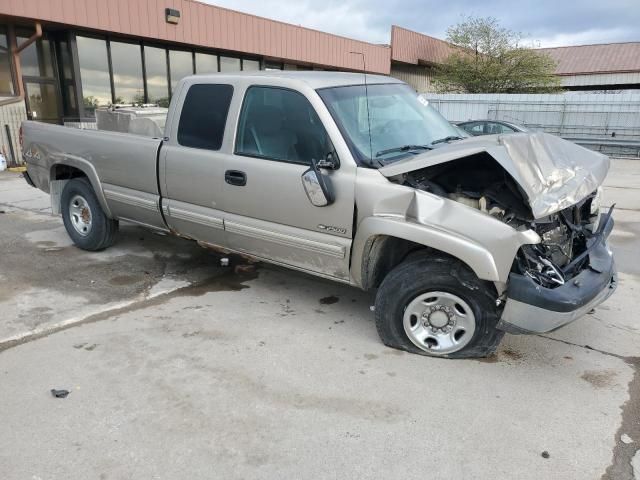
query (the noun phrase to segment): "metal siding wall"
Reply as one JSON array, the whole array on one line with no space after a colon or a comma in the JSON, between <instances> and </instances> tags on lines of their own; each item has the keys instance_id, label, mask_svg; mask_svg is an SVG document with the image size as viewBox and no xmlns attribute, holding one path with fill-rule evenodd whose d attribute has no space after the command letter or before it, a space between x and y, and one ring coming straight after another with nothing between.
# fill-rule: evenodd
<instances>
[{"instance_id":1,"label":"metal siding wall","mask_svg":"<svg viewBox=\"0 0 640 480\"><path fill-rule=\"evenodd\" d=\"M621 140L640 140L640 94L514 94L429 94L425 95L434 107L440 111L449 121L462 121L487 118L504 120L528 126L565 137L596 138L613 138Z\"/></svg>"},{"instance_id":2,"label":"metal siding wall","mask_svg":"<svg viewBox=\"0 0 640 480\"><path fill-rule=\"evenodd\" d=\"M442 61L455 51L455 48L447 42L439 39L393 25L391 33L391 44L392 48L391 59L400 62L410 64L418 64L420 60L428 62L437 63Z\"/></svg>"},{"instance_id":3,"label":"metal siding wall","mask_svg":"<svg viewBox=\"0 0 640 480\"><path fill-rule=\"evenodd\" d=\"M372 44L230 10L189 0L0 0L0 15L22 17L147 38L178 42L193 45L277 58L289 61L319 64L328 67L356 70L362 70L361 56L348 53L353 51L365 53L368 71L376 73L389 74L391 50L388 46ZM165 8L178 8L181 13L180 23L176 25L167 24L164 17Z\"/></svg>"},{"instance_id":4,"label":"metal siding wall","mask_svg":"<svg viewBox=\"0 0 640 480\"><path fill-rule=\"evenodd\" d=\"M425 93L434 91L432 84L432 75L431 70L427 67L409 65L399 64L392 64L391 69L391 76L392 76L409 84L419 93Z\"/></svg>"},{"instance_id":5,"label":"metal siding wall","mask_svg":"<svg viewBox=\"0 0 640 480\"><path fill-rule=\"evenodd\" d=\"M612 85L640 84L640 72L632 72L630 73L591 74L577 75L571 75L561 76L562 84L564 86L589 86Z\"/></svg>"}]
</instances>

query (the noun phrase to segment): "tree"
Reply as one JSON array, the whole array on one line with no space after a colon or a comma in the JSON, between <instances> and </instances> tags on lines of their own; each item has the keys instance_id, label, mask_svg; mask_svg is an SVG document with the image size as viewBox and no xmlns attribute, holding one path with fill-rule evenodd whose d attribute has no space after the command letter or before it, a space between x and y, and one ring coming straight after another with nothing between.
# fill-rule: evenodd
<instances>
[{"instance_id":1,"label":"tree","mask_svg":"<svg viewBox=\"0 0 640 480\"><path fill-rule=\"evenodd\" d=\"M467 17L461 22L447 29L447 39L453 46L453 53L436 69L435 82L437 90L476 93L542 93L560 90L560 80L554 73L556 63L550 56L522 46L523 35L500 26L498 21L492 17L481 18Z\"/></svg>"}]
</instances>

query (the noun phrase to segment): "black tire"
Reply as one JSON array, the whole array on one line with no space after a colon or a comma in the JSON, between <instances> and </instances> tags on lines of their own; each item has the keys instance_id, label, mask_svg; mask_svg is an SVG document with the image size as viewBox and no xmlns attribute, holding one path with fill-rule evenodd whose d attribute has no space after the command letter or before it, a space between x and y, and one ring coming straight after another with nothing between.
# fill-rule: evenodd
<instances>
[{"instance_id":1,"label":"black tire","mask_svg":"<svg viewBox=\"0 0 640 480\"><path fill-rule=\"evenodd\" d=\"M61 197L61 210L64 224L67 232L76 246L82 249L90 251L99 251L111 246L115 241L118 230L118 221L107 217L102 208L89 181L85 178L73 178L65 185ZM73 224L78 222L76 214L74 221L71 202L79 197L84 200L89 210L90 220L90 225L82 235Z\"/></svg>"},{"instance_id":2,"label":"black tire","mask_svg":"<svg viewBox=\"0 0 640 480\"><path fill-rule=\"evenodd\" d=\"M476 358L489 356L495 351L505 333L496 328L499 318L499 312L496 306L497 293L492 283L480 280L468 267L459 261L450 257L436 257L423 254L410 256L386 276L377 292L375 307L376 326L379 336L385 345L412 353L449 358ZM475 317L475 331L466 345L461 349L451 353L434 353L419 348L411 340L405 331L403 320L405 309L416 297L431 291L443 292L457 296L470 307Z\"/></svg>"}]
</instances>

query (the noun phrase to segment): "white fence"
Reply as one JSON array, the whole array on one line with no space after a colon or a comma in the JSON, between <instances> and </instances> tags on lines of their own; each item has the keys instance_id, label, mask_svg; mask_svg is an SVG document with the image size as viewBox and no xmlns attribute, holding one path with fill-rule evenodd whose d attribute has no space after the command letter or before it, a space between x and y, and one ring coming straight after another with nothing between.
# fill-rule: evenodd
<instances>
[{"instance_id":1,"label":"white fence","mask_svg":"<svg viewBox=\"0 0 640 480\"><path fill-rule=\"evenodd\" d=\"M629 154L640 153L640 94L472 94L435 94L427 93L423 95L450 121L461 121L481 119L496 119L508 121L561 136L595 148L606 150L612 148L625 150L625 146L629 146Z\"/></svg>"}]
</instances>

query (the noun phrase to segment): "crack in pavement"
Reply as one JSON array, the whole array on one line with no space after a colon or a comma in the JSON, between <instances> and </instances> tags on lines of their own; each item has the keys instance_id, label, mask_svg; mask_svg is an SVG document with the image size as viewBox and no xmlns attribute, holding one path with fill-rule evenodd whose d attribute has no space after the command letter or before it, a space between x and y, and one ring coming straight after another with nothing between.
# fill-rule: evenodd
<instances>
[{"instance_id":1,"label":"crack in pavement","mask_svg":"<svg viewBox=\"0 0 640 480\"><path fill-rule=\"evenodd\" d=\"M17 338L13 337L0 341L0 354L14 347L40 339L68 329L108 319L114 316L139 310L148 307L162 304L174 298L182 296L199 296L209 292L226 291L236 291L249 287L242 282L255 279L257 275L257 271L241 271L237 274L234 267L206 279L186 286L174 288L151 295L147 294L144 298L131 300L105 310L87 315L83 317L69 319L46 328L25 333Z\"/></svg>"},{"instance_id":2,"label":"crack in pavement","mask_svg":"<svg viewBox=\"0 0 640 480\"><path fill-rule=\"evenodd\" d=\"M165 292L152 296L148 296L141 299L134 299L117 305L102 311L91 313L82 317L68 319L46 327L42 329L37 329L2 340L0 340L0 353L17 346L37 340L71 328L108 319L115 315L137 310L148 306L160 304L169 299L171 294L185 288L189 288L189 286Z\"/></svg>"},{"instance_id":3,"label":"crack in pavement","mask_svg":"<svg viewBox=\"0 0 640 480\"><path fill-rule=\"evenodd\" d=\"M622 412L622 422L616 434L616 444L613 451L613 457L612 462L601 478L601 480L640 480L635 478L633 463L635 456L640 454L640 373L640 357L628 357L624 360L635 370L631 381L628 386L629 398L621 408ZM628 444L622 441L623 433L633 438L633 442Z\"/></svg>"},{"instance_id":4,"label":"crack in pavement","mask_svg":"<svg viewBox=\"0 0 640 480\"><path fill-rule=\"evenodd\" d=\"M569 341L555 338L542 334L535 334L535 336L557 342L576 347L583 348L605 355L614 357L625 361L629 358L639 358L637 357L626 357L621 355L596 348L586 344L585 345L573 343Z\"/></svg>"},{"instance_id":5,"label":"crack in pavement","mask_svg":"<svg viewBox=\"0 0 640 480\"><path fill-rule=\"evenodd\" d=\"M568 345L594 351L603 355L615 357L623 361L633 369L633 376L628 385L628 400L621 406L621 423L615 435L615 446L612 453L612 461L602 476L600 480L640 480L635 476L633 464L635 455L640 455L640 357L627 357L586 345L582 345L544 335L540 334L536 336ZM623 433L633 439L633 443L625 443L622 439Z\"/></svg>"}]
</instances>

